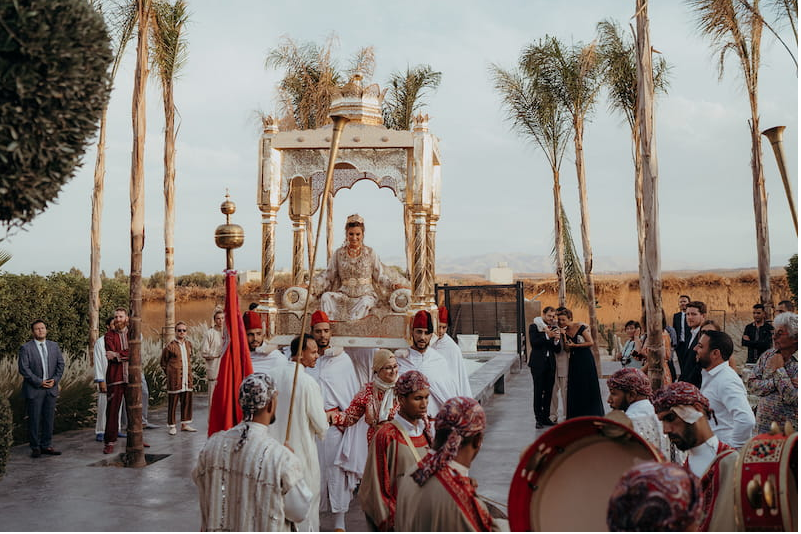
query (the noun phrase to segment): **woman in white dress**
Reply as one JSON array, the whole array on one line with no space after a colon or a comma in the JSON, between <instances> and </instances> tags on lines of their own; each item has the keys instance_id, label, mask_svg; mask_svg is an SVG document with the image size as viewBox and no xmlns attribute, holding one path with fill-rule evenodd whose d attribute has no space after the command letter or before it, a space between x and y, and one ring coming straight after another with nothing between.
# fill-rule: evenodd
<instances>
[{"instance_id":1,"label":"woman in white dress","mask_svg":"<svg viewBox=\"0 0 801 534\"><path fill-rule=\"evenodd\" d=\"M365 317L376 305L380 295L384 301L393 290L403 287L408 287L409 283L399 275L395 275L383 266L374 250L364 244L364 220L357 213L348 217L345 227L346 243L335 251L325 272L315 279L315 294L320 294L320 308L333 320L338 321L357 320Z\"/></svg>"}]
</instances>

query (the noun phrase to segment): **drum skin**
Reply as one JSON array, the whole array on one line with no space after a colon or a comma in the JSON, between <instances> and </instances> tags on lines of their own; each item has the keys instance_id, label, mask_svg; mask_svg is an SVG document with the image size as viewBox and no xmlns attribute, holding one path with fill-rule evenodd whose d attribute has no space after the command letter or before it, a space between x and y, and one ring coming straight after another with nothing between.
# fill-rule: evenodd
<instances>
[{"instance_id":1,"label":"drum skin","mask_svg":"<svg viewBox=\"0 0 801 534\"><path fill-rule=\"evenodd\" d=\"M798 531L797 462L797 432L788 436L777 434L761 434L748 441L741 450L737 465L734 485L737 526L739 530L752 531Z\"/></svg>"},{"instance_id":2,"label":"drum skin","mask_svg":"<svg viewBox=\"0 0 801 534\"><path fill-rule=\"evenodd\" d=\"M571 419L548 430L524 451L511 483L509 497L509 521L511 531L607 531L606 519L609 497L623 473L643 461L662 461L659 452L630 428L613 420L592 416Z\"/></svg>"}]
</instances>

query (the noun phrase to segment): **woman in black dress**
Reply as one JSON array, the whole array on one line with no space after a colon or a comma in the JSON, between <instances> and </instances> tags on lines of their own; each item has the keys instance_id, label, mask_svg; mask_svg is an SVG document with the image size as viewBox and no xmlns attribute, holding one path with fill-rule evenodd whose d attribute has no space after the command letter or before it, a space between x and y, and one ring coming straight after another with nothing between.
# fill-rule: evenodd
<instances>
[{"instance_id":1,"label":"woman in black dress","mask_svg":"<svg viewBox=\"0 0 801 534\"><path fill-rule=\"evenodd\" d=\"M564 308L558 308L557 315L558 324L562 333L564 347L570 352L568 368L566 419L582 416L603 416L604 414L597 371L594 358L590 347L594 344L586 324L572 321L573 317L571 310Z\"/></svg>"}]
</instances>

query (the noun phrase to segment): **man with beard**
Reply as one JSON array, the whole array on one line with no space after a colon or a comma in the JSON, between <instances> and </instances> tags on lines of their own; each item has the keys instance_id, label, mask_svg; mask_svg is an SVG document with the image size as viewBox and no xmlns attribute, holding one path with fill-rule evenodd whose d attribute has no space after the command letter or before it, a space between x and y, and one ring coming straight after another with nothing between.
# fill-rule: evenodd
<instances>
[{"instance_id":1,"label":"man with beard","mask_svg":"<svg viewBox=\"0 0 801 534\"><path fill-rule=\"evenodd\" d=\"M467 372L465 366L462 352L458 345L447 332L449 317L447 308L443 306L438 309L437 337L431 344L432 348L441 354L446 360L451 367L451 373L455 375L458 395L463 396L472 397L472 393Z\"/></svg>"},{"instance_id":2,"label":"man with beard","mask_svg":"<svg viewBox=\"0 0 801 534\"><path fill-rule=\"evenodd\" d=\"M716 416L710 424L711 429L720 441L738 449L748 440L755 425L755 416L748 402L746 390L740 377L727 363L733 351L733 343L729 335L724 332L710 330L701 333L700 338L695 348L699 365L702 369L702 384L700 391L709 400L710 406Z\"/></svg>"},{"instance_id":3,"label":"man with beard","mask_svg":"<svg viewBox=\"0 0 801 534\"><path fill-rule=\"evenodd\" d=\"M253 371L267 374L275 378L278 372L286 367L287 357L274 346L263 346L264 342L264 333L261 318L259 314L251 310L244 312L244 324L246 331L246 335L250 352ZM265 350L270 348L275 350Z\"/></svg>"},{"instance_id":4,"label":"man with beard","mask_svg":"<svg viewBox=\"0 0 801 534\"><path fill-rule=\"evenodd\" d=\"M634 430L664 454L666 458L671 459L671 451L670 442L662 431L662 427L651 402L652 390L649 378L640 370L635 368L622 368L611 375L607 382L609 391L608 404L614 410L622 410L631 421Z\"/></svg>"},{"instance_id":5,"label":"man with beard","mask_svg":"<svg viewBox=\"0 0 801 534\"><path fill-rule=\"evenodd\" d=\"M429 400L429 383L425 376L417 371L411 370L398 377L395 388L399 403L399 411L393 420L382 425L376 433L370 445L362 483L359 490L358 497L363 511L372 530L389 531L394 530L398 478L425 456L432 443L427 415Z\"/></svg>"},{"instance_id":6,"label":"man with beard","mask_svg":"<svg viewBox=\"0 0 801 534\"><path fill-rule=\"evenodd\" d=\"M673 444L680 449L689 453L683 465L701 479L701 485L703 497L703 516L700 531L735 531L734 494L734 478L738 456L737 451L719 440L713 433L709 423L709 418L714 416L708 401L695 386L686 382L676 382L660 388L655 395L653 401L654 408L663 425L663 429Z\"/></svg>"},{"instance_id":7,"label":"man with beard","mask_svg":"<svg viewBox=\"0 0 801 534\"><path fill-rule=\"evenodd\" d=\"M268 428L274 423L278 399L273 379L262 373L253 373L244 379L239 389L239 400L244 420L231 429L213 434L201 450L197 464L192 472L192 478L198 488L201 514L201 531L253 531L257 532L290 531L293 523L301 522L308 513L312 495L304 479L303 468L298 457L268 434Z\"/></svg>"},{"instance_id":8,"label":"man with beard","mask_svg":"<svg viewBox=\"0 0 801 534\"><path fill-rule=\"evenodd\" d=\"M700 368L697 364L695 350L694 350L699 338L700 330L702 324L706 319L707 308L705 303L698 301L690 301L686 307L686 320L690 328L690 338L684 351L679 357L681 369L679 381L690 382L698 388L701 386L701 377Z\"/></svg>"},{"instance_id":9,"label":"man with beard","mask_svg":"<svg viewBox=\"0 0 801 534\"><path fill-rule=\"evenodd\" d=\"M455 376L444 357L430 346L433 330L433 324L431 314L426 310L420 310L414 315L411 332L412 344L409 349L399 349L396 353L400 374L404 373L410 370L417 370L427 377L431 397L428 406L428 413L432 420L447 399L457 396L458 387Z\"/></svg>"},{"instance_id":10,"label":"man with beard","mask_svg":"<svg viewBox=\"0 0 801 534\"><path fill-rule=\"evenodd\" d=\"M207 330L204 334L201 346L201 355L204 359L206 368L206 376L208 388L208 399L213 398L213 392L216 385L222 351L225 313L222 309L216 308L213 314L213 326Z\"/></svg>"},{"instance_id":11,"label":"man with beard","mask_svg":"<svg viewBox=\"0 0 801 534\"><path fill-rule=\"evenodd\" d=\"M310 511L305 521L298 525L298 531L319 531L319 515L321 482L320 465L317 446L317 439L322 439L329 427L326 416L320 386L304 369L315 367L318 357L316 342L311 335L306 334L294 338L290 346L293 359L278 366L273 376L278 394L278 407L276 413L276 424L270 427L270 435L280 442L288 446L299 458L303 467L304 477L312 492ZM289 423L290 405L292 409L292 419ZM290 423L289 438L287 440L287 427ZM294 399L292 399L293 383L295 388Z\"/></svg>"},{"instance_id":12,"label":"man with beard","mask_svg":"<svg viewBox=\"0 0 801 534\"><path fill-rule=\"evenodd\" d=\"M551 414L552 395L553 391L556 372L556 353L561 350L560 335L556 321L556 310L550 306L546 306L542 311L541 317L535 318L529 328L529 338L531 346L531 352L528 363L533 381L533 408L535 416L537 429L553 425L551 415L556 419L557 413Z\"/></svg>"},{"instance_id":13,"label":"man with beard","mask_svg":"<svg viewBox=\"0 0 801 534\"><path fill-rule=\"evenodd\" d=\"M113 453L119 430L118 425L119 421L117 416L124 398L128 383L128 365L129 355L128 332L128 314L125 308L115 308L113 328L104 335L105 342L106 356L108 363L106 374L107 395L106 418L106 425L104 435L104 455Z\"/></svg>"},{"instance_id":14,"label":"man with beard","mask_svg":"<svg viewBox=\"0 0 801 534\"><path fill-rule=\"evenodd\" d=\"M345 531L345 518L353 492L357 485L363 471L367 453L366 424L361 422L341 430L335 426L329 426L324 439L317 444L321 469L321 511L332 511L334 518L334 531ZM360 387L354 366L348 354L340 347L330 347L331 327L328 316L320 310L313 312L311 319L311 333L316 343L318 358L315 367L306 367L306 372L317 380L322 392L325 413L335 413L347 409L352 399L358 394Z\"/></svg>"},{"instance_id":15,"label":"man with beard","mask_svg":"<svg viewBox=\"0 0 801 534\"><path fill-rule=\"evenodd\" d=\"M761 354L771 348L772 344L773 325L766 318L765 311L763 305L758 303L752 307L752 313L754 320L745 327L741 342L742 346L747 348L747 358L746 363L751 364L755 364Z\"/></svg>"}]
</instances>

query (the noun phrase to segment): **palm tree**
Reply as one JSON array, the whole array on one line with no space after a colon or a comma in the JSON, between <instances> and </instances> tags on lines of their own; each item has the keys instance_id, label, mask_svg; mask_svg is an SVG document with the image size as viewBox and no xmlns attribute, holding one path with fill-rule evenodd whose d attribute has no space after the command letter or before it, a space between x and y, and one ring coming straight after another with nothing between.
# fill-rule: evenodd
<instances>
[{"instance_id":1,"label":"palm tree","mask_svg":"<svg viewBox=\"0 0 801 534\"><path fill-rule=\"evenodd\" d=\"M153 12L150 19L151 31L151 67L161 85L165 119L164 166L165 223L164 228L165 252L165 324L164 331L165 339L170 339L174 335L175 319L174 235L175 215L175 141L177 134L175 126L175 116L176 110L174 101L173 84L187 56L187 40L183 31L188 15L185 0L177 0L174 5L164 1L157 1L153 6Z\"/></svg>"},{"instance_id":2,"label":"palm tree","mask_svg":"<svg viewBox=\"0 0 801 534\"><path fill-rule=\"evenodd\" d=\"M553 180L554 224L554 251L557 280L559 287L559 306L565 306L567 289L565 266L565 221L561 200L560 169L569 133L569 117L555 96L548 81L535 72L531 75L519 70L506 70L494 64L489 68L495 88L501 97L506 116L518 134L525 138L533 140L545 155L551 168Z\"/></svg>"},{"instance_id":3,"label":"palm tree","mask_svg":"<svg viewBox=\"0 0 801 534\"><path fill-rule=\"evenodd\" d=\"M595 343L592 348L596 362L596 366L600 368L600 359L597 346L598 338L598 324L595 303L595 291L592 273L592 250L590 240L590 227L583 147L584 125L587 115L592 111L602 84L602 67L596 44L592 43L585 46L579 44L568 48L555 38L546 36L544 40L530 46L525 50L521 59L521 65L530 76L542 77L552 89L558 101L567 111L570 116L572 124L581 215L582 244L587 293L587 304L591 334Z\"/></svg>"},{"instance_id":4,"label":"palm tree","mask_svg":"<svg viewBox=\"0 0 801 534\"><path fill-rule=\"evenodd\" d=\"M89 307L89 341L88 350L91 351L98 337L101 281L100 256L101 236L101 224L104 190L107 107L102 111L98 138L97 151L92 198L92 208L90 242L90 273L89 284L90 288ZM117 6L111 13L108 21L114 41L114 59L112 65L111 77L112 83L115 78L126 46L132 37L136 25L137 13L135 4L129 3ZM102 13L102 5L97 1L94 7ZM89 357L89 361L93 364L93 359Z\"/></svg>"},{"instance_id":5,"label":"palm tree","mask_svg":"<svg viewBox=\"0 0 801 534\"><path fill-rule=\"evenodd\" d=\"M636 0L637 29L636 34L636 93L635 122L639 131L637 137L639 145L634 148L640 159L640 188L635 192L638 203L642 210L643 219L649 223L644 225L643 246L640 258L641 293L643 301L646 319L647 345L649 352L649 376L653 388L661 388L663 381L663 364L666 350L670 350L669 346L665 347L663 342L662 313L661 251L660 246L658 190L658 169L655 137L653 103L656 83L653 64L648 15L648 0Z\"/></svg>"},{"instance_id":6,"label":"palm tree","mask_svg":"<svg viewBox=\"0 0 801 534\"><path fill-rule=\"evenodd\" d=\"M387 86L388 90L384 103L383 113L384 117L384 123L387 128L398 130L410 130L413 116L425 105L423 98L426 92L430 90L436 90L441 82L441 72L434 71L429 65L419 65L412 68L407 67L406 73L396 72L392 73Z\"/></svg>"},{"instance_id":7,"label":"palm tree","mask_svg":"<svg viewBox=\"0 0 801 534\"><path fill-rule=\"evenodd\" d=\"M604 20L597 25L599 36L599 52L603 66L603 78L608 90L610 111L621 112L630 126L632 139L632 154L635 172L634 183L636 206L636 218L638 241L638 256L640 291L644 302L645 292L650 290L649 285L644 277L646 266L645 250L646 218L643 212L642 198L643 174L640 146L640 121L637 111L638 101L636 44L630 39L626 39L617 23L611 20ZM666 92L668 67L665 59L661 57L655 61L653 69L653 83L655 91Z\"/></svg>"},{"instance_id":8,"label":"palm tree","mask_svg":"<svg viewBox=\"0 0 801 534\"><path fill-rule=\"evenodd\" d=\"M131 212L131 259L130 282L130 305L131 311L129 337L129 384L126 390L126 400L129 422L129 433L125 465L132 467L142 467L146 465L142 441L141 339L142 327L142 255L144 240L144 151L146 128L145 94L148 71L148 34L149 24L137 24L137 55L132 103L132 121L133 139L130 192ZM138 21L149 21L151 14L151 0L136 0Z\"/></svg>"},{"instance_id":9,"label":"palm tree","mask_svg":"<svg viewBox=\"0 0 801 534\"><path fill-rule=\"evenodd\" d=\"M748 97L751 114L749 124L751 139L751 155L752 189L755 219L758 272L760 295L760 303L765 306L768 316L772 316L772 302L770 282L770 250L767 211L767 200L764 181L758 107L758 78L763 20L759 13L758 0L754 0L751 5L745 0L687 0L697 19L697 26L701 33L709 37L715 51L719 56L719 77L722 78L724 71L724 63L727 53L733 51L738 57Z\"/></svg>"}]
</instances>

